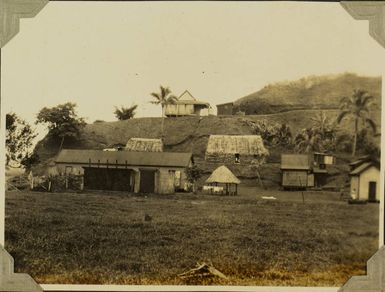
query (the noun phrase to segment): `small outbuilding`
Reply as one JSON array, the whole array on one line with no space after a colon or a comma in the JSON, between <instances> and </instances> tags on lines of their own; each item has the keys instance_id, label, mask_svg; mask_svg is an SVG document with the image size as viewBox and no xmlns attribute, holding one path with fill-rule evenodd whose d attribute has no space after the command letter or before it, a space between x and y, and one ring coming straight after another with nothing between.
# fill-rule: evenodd
<instances>
[{"instance_id":1,"label":"small outbuilding","mask_svg":"<svg viewBox=\"0 0 385 292\"><path fill-rule=\"evenodd\" d=\"M231 195L237 195L238 189L238 185L240 184L240 180L225 166L223 165L214 170L214 171L206 181L206 185L207 184L212 188L209 188L211 192L215 192L215 188L220 188L220 190L222 194Z\"/></svg>"},{"instance_id":2,"label":"small outbuilding","mask_svg":"<svg viewBox=\"0 0 385 292\"><path fill-rule=\"evenodd\" d=\"M217 107L217 114L218 116L229 115L235 115L235 110L233 101L228 103L218 104Z\"/></svg>"},{"instance_id":3,"label":"small outbuilding","mask_svg":"<svg viewBox=\"0 0 385 292\"><path fill-rule=\"evenodd\" d=\"M130 138L125 146L125 150L127 151L146 152L163 152L163 143L161 139L157 139L139 138Z\"/></svg>"},{"instance_id":4,"label":"small outbuilding","mask_svg":"<svg viewBox=\"0 0 385 292\"><path fill-rule=\"evenodd\" d=\"M282 187L285 189L292 188L296 188L305 189L308 187L314 187L314 175L312 172L313 159L313 155L303 154L281 154L281 169Z\"/></svg>"},{"instance_id":5,"label":"small outbuilding","mask_svg":"<svg viewBox=\"0 0 385 292\"><path fill-rule=\"evenodd\" d=\"M210 135L207 146L205 155L205 159L207 162L228 164L234 164L251 165L256 159L259 163L263 163L269 154L268 150L264 147L263 139L258 135Z\"/></svg>"},{"instance_id":6,"label":"small outbuilding","mask_svg":"<svg viewBox=\"0 0 385 292\"><path fill-rule=\"evenodd\" d=\"M360 159L350 164L352 168L350 173L351 183L350 192L352 199L356 200L360 200L372 202L380 201L380 165L379 161L370 159Z\"/></svg>"}]
</instances>

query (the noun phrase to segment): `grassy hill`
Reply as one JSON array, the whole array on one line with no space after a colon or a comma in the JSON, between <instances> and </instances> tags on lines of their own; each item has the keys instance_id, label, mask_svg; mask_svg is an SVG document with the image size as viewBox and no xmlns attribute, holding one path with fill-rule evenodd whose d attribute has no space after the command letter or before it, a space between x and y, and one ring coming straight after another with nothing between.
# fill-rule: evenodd
<instances>
[{"instance_id":1,"label":"grassy hill","mask_svg":"<svg viewBox=\"0 0 385 292\"><path fill-rule=\"evenodd\" d=\"M208 174L219 165L203 163L204 155L207 145L209 136L213 134L232 134L243 135L254 134L252 130L247 124L247 120L257 121L262 120L279 123L285 123L291 128L293 135L303 128L308 127L312 117L317 114L319 110L299 110L274 114L264 115L230 116L189 117L165 118L165 151L180 152L193 152L197 162ZM133 137L150 138L159 138L161 134L161 118L137 118L131 120L111 122L99 122L87 125L84 129L80 140L75 143L64 143L64 148L95 149L102 149L118 143L126 143L128 139ZM280 180L279 173L280 154L288 150L277 148L269 150L271 154L266 165L262 169L262 178L265 184L271 186L277 186ZM42 171L50 160L58 153L59 144L46 138L37 144L35 149L42 162L34 171L38 173ZM250 176L250 171L244 167L239 167L235 165L231 169L236 175L245 178ZM339 131L346 132L352 132L352 126L347 120L340 125ZM333 120L338 114L338 110L325 110L326 115ZM380 112L376 111L374 115L376 122L380 126Z\"/></svg>"},{"instance_id":2,"label":"grassy hill","mask_svg":"<svg viewBox=\"0 0 385 292\"><path fill-rule=\"evenodd\" d=\"M293 81L279 82L274 84L270 84L258 91L250 94L235 101L236 107L247 114L265 114L274 113L297 109L313 109L317 108L328 109L337 109L339 102L342 96L350 96L354 89L362 89L367 91L375 97L376 103L379 109L381 102L381 77L372 77L360 76L350 73L336 75L312 76Z\"/></svg>"},{"instance_id":3,"label":"grassy hill","mask_svg":"<svg viewBox=\"0 0 385 292\"><path fill-rule=\"evenodd\" d=\"M320 110L297 110L293 111L266 115L232 116L185 117L165 118L165 146L167 150L179 152L192 152L198 156L204 155L209 135L215 134L242 135L253 134L252 130L244 121L249 120L253 121L264 120L279 123L284 123L288 125L294 135L300 130L308 126L312 119ZM68 148L83 148L102 149L117 143L126 143L128 139L133 137L150 138L159 138L161 135L161 118L138 118L129 120L112 122L100 122L87 125L84 129L80 139L77 143L67 144L63 145ZM56 151L58 145L49 141L45 138L37 144L36 150L40 157L46 158ZM352 132L352 126L347 119L340 124L340 131ZM323 110L330 119L334 120L338 114L338 110ZM380 125L380 111L374 111L373 116L378 125Z\"/></svg>"}]
</instances>

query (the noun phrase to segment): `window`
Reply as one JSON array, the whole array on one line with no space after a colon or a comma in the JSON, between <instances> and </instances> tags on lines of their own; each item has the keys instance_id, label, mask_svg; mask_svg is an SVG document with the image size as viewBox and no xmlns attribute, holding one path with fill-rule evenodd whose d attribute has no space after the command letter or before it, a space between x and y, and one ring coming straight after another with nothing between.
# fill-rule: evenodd
<instances>
[{"instance_id":1,"label":"window","mask_svg":"<svg viewBox=\"0 0 385 292\"><path fill-rule=\"evenodd\" d=\"M239 164L240 162L240 155L241 154L237 153L235 155L235 163Z\"/></svg>"},{"instance_id":2,"label":"window","mask_svg":"<svg viewBox=\"0 0 385 292\"><path fill-rule=\"evenodd\" d=\"M65 174L71 174L73 169L72 166L66 166L65 169Z\"/></svg>"}]
</instances>

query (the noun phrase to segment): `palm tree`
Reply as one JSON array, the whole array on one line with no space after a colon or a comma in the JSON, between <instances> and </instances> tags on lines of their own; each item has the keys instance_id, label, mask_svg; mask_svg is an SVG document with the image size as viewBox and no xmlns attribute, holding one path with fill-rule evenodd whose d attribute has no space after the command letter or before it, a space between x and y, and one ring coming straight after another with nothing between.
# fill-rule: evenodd
<instances>
[{"instance_id":1,"label":"palm tree","mask_svg":"<svg viewBox=\"0 0 385 292\"><path fill-rule=\"evenodd\" d=\"M167 87L163 87L161 84L160 88L160 92L158 93L154 92L150 94L156 100L154 100L150 102L157 105L161 105L162 113L161 134L161 138L163 142L164 139L164 127L165 109L166 105L171 104L175 104L177 100L177 97L171 94L171 90Z\"/></svg>"},{"instance_id":2,"label":"palm tree","mask_svg":"<svg viewBox=\"0 0 385 292\"><path fill-rule=\"evenodd\" d=\"M114 113L118 120L126 120L134 118L136 112L135 112L138 106L138 105L135 104L130 107L127 108L122 106L120 108L116 107Z\"/></svg>"},{"instance_id":3,"label":"palm tree","mask_svg":"<svg viewBox=\"0 0 385 292\"><path fill-rule=\"evenodd\" d=\"M334 149L335 145L336 135L336 122L331 122L330 118L322 111L321 111L314 117L310 119L314 122L313 123L311 129L313 131L313 135L315 134L314 133L319 135L321 140L320 143L321 143L320 147L319 147L321 151L330 150Z\"/></svg>"},{"instance_id":4,"label":"palm tree","mask_svg":"<svg viewBox=\"0 0 385 292\"><path fill-rule=\"evenodd\" d=\"M295 138L295 148L298 152L303 153L309 153L313 151L319 151L320 149L320 143L322 139L319 133L318 133L310 128L305 128L307 129L303 129L300 133L299 132Z\"/></svg>"},{"instance_id":5,"label":"palm tree","mask_svg":"<svg viewBox=\"0 0 385 292\"><path fill-rule=\"evenodd\" d=\"M351 116L354 120L354 138L353 143L352 156L355 156L356 153L357 139L359 129L359 122L361 121L364 126L369 125L372 129L375 134L376 132L376 124L372 119L368 117L370 113L370 106L372 105L374 98L367 92L363 90L354 90L352 97L345 97L341 99L340 104L340 112L337 118L337 122L340 123L346 117Z\"/></svg>"}]
</instances>

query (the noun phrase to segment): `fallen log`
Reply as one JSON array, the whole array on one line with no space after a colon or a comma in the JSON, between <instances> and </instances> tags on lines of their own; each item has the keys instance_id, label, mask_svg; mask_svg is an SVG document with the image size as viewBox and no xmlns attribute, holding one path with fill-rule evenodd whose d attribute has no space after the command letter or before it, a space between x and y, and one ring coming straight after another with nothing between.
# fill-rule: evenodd
<instances>
[{"instance_id":1,"label":"fallen log","mask_svg":"<svg viewBox=\"0 0 385 292\"><path fill-rule=\"evenodd\" d=\"M182 278L201 277L205 277L216 276L220 278L228 280L228 279L223 273L216 269L213 265L205 263L199 264L201 263L197 263L197 267L178 275L178 276Z\"/></svg>"}]
</instances>

